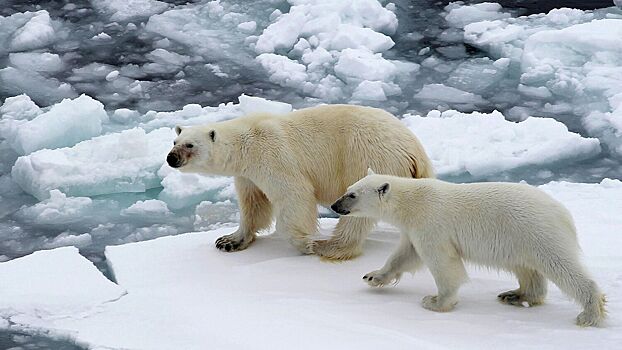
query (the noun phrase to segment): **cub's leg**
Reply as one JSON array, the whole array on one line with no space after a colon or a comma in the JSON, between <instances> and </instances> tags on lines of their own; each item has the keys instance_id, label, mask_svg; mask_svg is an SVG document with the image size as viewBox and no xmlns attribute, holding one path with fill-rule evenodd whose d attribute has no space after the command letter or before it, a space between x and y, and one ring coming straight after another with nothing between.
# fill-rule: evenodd
<instances>
[{"instance_id":1,"label":"cub's leg","mask_svg":"<svg viewBox=\"0 0 622 350\"><path fill-rule=\"evenodd\" d=\"M381 287L388 284L397 283L399 280L403 272L414 272L422 266L421 258L420 258L410 240L406 235L402 234L397 250L391 255L385 264L381 269L367 273L363 278L371 287Z\"/></svg>"},{"instance_id":2,"label":"cub's leg","mask_svg":"<svg viewBox=\"0 0 622 350\"><path fill-rule=\"evenodd\" d=\"M434 241L429 244L424 246L418 250L424 263L429 269L435 281L438 291L436 296L427 296L422 299L422 306L429 310L440 312L444 312L451 311L454 307L458 300L457 293L459 288L468 278L466 271L461 258L456 250L449 243L436 248Z\"/></svg>"},{"instance_id":3,"label":"cub's leg","mask_svg":"<svg viewBox=\"0 0 622 350\"><path fill-rule=\"evenodd\" d=\"M339 219L331 238L327 240L320 240L315 242L314 252L318 255L328 259L341 260L346 260L351 259L361 254L364 242L368 234L373 228L376 222L375 220L368 218L352 217L342 216Z\"/></svg>"},{"instance_id":4,"label":"cub's leg","mask_svg":"<svg viewBox=\"0 0 622 350\"><path fill-rule=\"evenodd\" d=\"M272 206L266 195L251 181L243 177L235 177L235 186L239 201L241 222L237 231L232 234L223 236L217 239L215 243L217 248L220 250L228 252L240 251L248 247L255 239L257 231L264 229L270 226L272 219Z\"/></svg>"},{"instance_id":5,"label":"cub's leg","mask_svg":"<svg viewBox=\"0 0 622 350\"><path fill-rule=\"evenodd\" d=\"M518 289L505 292L498 295L499 301L506 304L518 306L524 306L525 301L530 306L539 305L543 303L547 292L547 280L541 273L535 270L526 268L516 268L514 272L518 279L519 283L519 287Z\"/></svg>"},{"instance_id":6,"label":"cub's leg","mask_svg":"<svg viewBox=\"0 0 622 350\"><path fill-rule=\"evenodd\" d=\"M605 296L600 291L597 285L588 275L579 262L578 257L565 257L550 253L545 256L543 263L543 274L561 289L565 293L582 305L583 311L577 316L576 321L577 325L585 327L590 326L601 326L606 316L605 305Z\"/></svg>"}]
</instances>

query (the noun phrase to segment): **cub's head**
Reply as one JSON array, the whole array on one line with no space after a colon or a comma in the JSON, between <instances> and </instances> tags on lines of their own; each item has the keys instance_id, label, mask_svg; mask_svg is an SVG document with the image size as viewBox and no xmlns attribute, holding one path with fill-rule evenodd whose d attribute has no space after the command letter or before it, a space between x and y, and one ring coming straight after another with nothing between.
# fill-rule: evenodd
<instances>
[{"instance_id":1,"label":"cub's head","mask_svg":"<svg viewBox=\"0 0 622 350\"><path fill-rule=\"evenodd\" d=\"M357 217L366 217L377 218L381 217L389 199L391 190L390 177L385 175L380 175L374 174L370 168L367 176L350 186L344 195L331 205L332 210L341 215L345 215Z\"/></svg>"},{"instance_id":2,"label":"cub's head","mask_svg":"<svg viewBox=\"0 0 622 350\"><path fill-rule=\"evenodd\" d=\"M176 168L183 172L201 172L210 173L220 171L214 165L218 163L217 149L220 136L217 129L216 125L207 125L203 126L184 127L176 126L175 129L177 135L172 148L167 157L167 162L171 167Z\"/></svg>"}]
</instances>

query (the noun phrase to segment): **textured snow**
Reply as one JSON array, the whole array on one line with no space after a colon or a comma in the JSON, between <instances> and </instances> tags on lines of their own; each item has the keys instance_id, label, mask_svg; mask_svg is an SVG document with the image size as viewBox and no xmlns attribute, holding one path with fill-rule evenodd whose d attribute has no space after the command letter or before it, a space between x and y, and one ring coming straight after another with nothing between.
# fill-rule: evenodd
<instances>
[{"instance_id":1,"label":"textured snow","mask_svg":"<svg viewBox=\"0 0 622 350\"><path fill-rule=\"evenodd\" d=\"M608 293L609 318L604 329L582 329L573 324L579 308L551 284L545 305L529 308L508 307L495 301L497 293L516 287L516 280L507 274L469 267L470 281L461 288L459 304L453 312L435 313L423 309L419 304L421 297L435 292L434 282L427 270L411 275L405 274L398 285L380 290L367 287L360 278L363 274L381 266L397 243L398 233L392 228L382 225L370 235L363 257L340 264L329 264L311 256L300 256L283 237L263 236L249 249L235 254L222 253L215 249L213 242L220 235L233 231L235 227L200 233L193 233L107 248L106 255L119 285L111 296L120 295L119 289L128 293L118 300L100 303L102 291L93 287L104 278L87 280L80 287L82 298L94 298L82 304L98 305L97 309L75 312L80 302L71 303L61 311L45 305L35 312L29 310L30 302L22 303L8 319L16 327L48 330L56 335L67 335L91 347L147 349L168 349L181 346L185 349L222 348L234 349L243 348L272 349L276 347L307 349L329 346L350 348L373 349L389 344L396 349L428 348L445 349L481 349L483 338L490 348L523 349L544 344L552 348L611 348L620 342L622 301L615 293ZM586 265L605 293L615 290L622 275L619 247L622 241L617 232L622 223L618 213L622 208L622 182L608 179L598 184L555 182L540 186L569 208L575 219ZM49 294L73 278L76 266L60 271ZM59 265L60 253L58 257L43 265L29 256L12 262L35 265L38 269ZM11 274L11 284L20 286L30 280L29 274ZM335 223L335 219L322 219L322 233L328 233ZM244 329L246 336L239 337L238 332L228 333L229 329ZM300 334L322 334L301 341ZM16 295L11 293L5 300L13 306ZM89 263L81 260L74 265L85 267ZM274 336L273 329L280 329L279 337ZM71 248L46 253L67 252ZM158 320L145 326L145 320Z\"/></svg>"},{"instance_id":2,"label":"textured snow","mask_svg":"<svg viewBox=\"0 0 622 350\"><path fill-rule=\"evenodd\" d=\"M532 117L518 123L507 121L502 114L496 111L489 114L475 112L468 114L450 110L445 112L432 111L426 117L406 115L403 121L420 139L433 162L436 172L441 176L453 176L467 173L476 178L526 166L549 165L566 161L576 161L590 157L600 152L600 145L597 139L582 137L578 134L569 132L565 125L552 119Z\"/></svg>"}]
</instances>

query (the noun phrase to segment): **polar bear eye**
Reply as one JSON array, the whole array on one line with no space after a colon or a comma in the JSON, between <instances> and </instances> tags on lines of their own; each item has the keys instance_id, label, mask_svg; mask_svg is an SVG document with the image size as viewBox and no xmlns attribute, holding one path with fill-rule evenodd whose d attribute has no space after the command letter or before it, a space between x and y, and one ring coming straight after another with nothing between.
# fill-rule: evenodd
<instances>
[{"instance_id":1,"label":"polar bear eye","mask_svg":"<svg viewBox=\"0 0 622 350\"><path fill-rule=\"evenodd\" d=\"M349 198L354 199L356 198L356 194L352 193L351 193L346 196Z\"/></svg>"},{"instance_id":2,"label":"polar bear eye","mask_svg":"<svg viewBox=\"0 0 622 350\"><path fill-rule=\"evenodd\" d=\"M188 148L193 148L194 147L193 144L187 143L189 144L185 144L185 147Z\"/></svg>"}]
</instances>

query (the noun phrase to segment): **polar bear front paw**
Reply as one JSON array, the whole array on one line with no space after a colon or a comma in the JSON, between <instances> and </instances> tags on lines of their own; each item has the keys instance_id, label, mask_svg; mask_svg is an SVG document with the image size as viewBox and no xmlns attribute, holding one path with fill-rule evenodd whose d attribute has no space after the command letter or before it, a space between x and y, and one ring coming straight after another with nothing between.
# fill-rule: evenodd
<instances>
[{"instance_id":1,"label":"polar bear front paw","mask_svg":"<svg viewBox=\"0 0 622 350\"><path fill-rule=\"evenodd\" d=\"M363 280L367 282L371 287L382 287L389 284L397 284L399 277L395 275L389 275L391 274L381 272L381 270L377 270L366 274L363 276Z\"/></svg>"},{"instance_id":2,"label":"polar bear front paw","mask_svg":"<svg viewBox=\"0 0 622 350\"><path fill-rule=\"evenodd\" d=\"M228 252L234 252L243 250L247 248L254 240L254 236L242 236L236 233L231 234L223 236L217 239L215 243L217 249Z\"/></svg>"},{"instance_id":3,"label":"polar bear front paw","mask_svg":"<svg viewBox=\"0 0 622 350\"><path fill-rule=\"evenodd\" d=\"M426 309L437 312L447 312L452 310L456 306L457 301L444 301L438 298L438 296L432 296L428 295L430 296L425 296L422 300L422 306Z\"/></svg>"}]
</instances>

